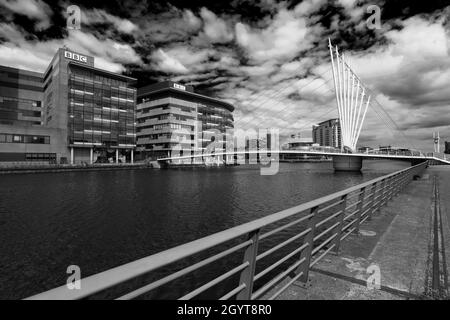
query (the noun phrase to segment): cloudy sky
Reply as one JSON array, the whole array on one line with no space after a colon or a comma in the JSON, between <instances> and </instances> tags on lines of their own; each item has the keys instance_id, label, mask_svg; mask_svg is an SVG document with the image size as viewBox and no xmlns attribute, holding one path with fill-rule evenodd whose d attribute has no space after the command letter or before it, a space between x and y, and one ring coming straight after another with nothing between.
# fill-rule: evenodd
<instances>
[{"instance_id":1,"label":"cloudy sky","mask_svg":"<svg viewBox=\"0 0 450 320\"><path fill-rule=\"evenodd\" d=\"M450 139L450 0L413 1L409 0L311 0L295 1L251 0L212 1L202 0L180 1L84 1L0 0L0 64L43 72L58 47L65 45L72 49L96 57L96 66L137 77L140 86L168 79L195 86L195 91L227 100L235 105L236 128L279 128L283 136L300 132L305 137L311 136L311 125L337 116L327 38L340 47L352 67L372 93L373 99L358 144L374 146L390 144L432 151L432 131L440 131L441 137ZM73 4L78 5L82 12L81 30L66 30L66 8ZM373 12L366 11L369 5L378 5L381 9L381 24L379 29L370 29L366 22Z\"/></svg>"}]
</instances>

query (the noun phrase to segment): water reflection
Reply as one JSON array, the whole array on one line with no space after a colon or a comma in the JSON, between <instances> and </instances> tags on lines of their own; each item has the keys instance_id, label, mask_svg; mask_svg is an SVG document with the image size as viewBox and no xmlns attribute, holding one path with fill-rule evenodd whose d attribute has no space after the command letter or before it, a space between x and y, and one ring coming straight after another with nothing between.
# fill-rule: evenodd
<instances>
[{"instance_id":1,"label":"water reflection","mask_svg":"<svg viewBox=\"0 0 450 320\"><path fill-rule=\"evenodd\" d=\"M79 265L84 277L110 268L260 217L279 211L403 168L410 164L399 162L366 161L363 174L345 173L334 174L331 163L280 164L280 172L273 176L260 176L258 166L201 169L110 171L0 176L0 298L22 298L65 283L67 265Z\"/></svg>"}]
</instances>

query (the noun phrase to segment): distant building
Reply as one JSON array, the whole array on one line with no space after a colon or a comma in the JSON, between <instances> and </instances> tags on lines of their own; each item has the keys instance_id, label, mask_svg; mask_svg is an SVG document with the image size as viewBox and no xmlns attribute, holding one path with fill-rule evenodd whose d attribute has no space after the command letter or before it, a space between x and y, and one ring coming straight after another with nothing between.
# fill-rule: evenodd
<instances>
[{"instance_id":1,"label":"distant building","mask_svg":"<svg viewBox=\"0 0 450 320\"><path fill-rule=\"evenodd\" d=\"M379 146L378 150L381 152L386 152L394 150L392 147L393 146L388 145L390 146Z\"/></svg>"},{"instance_id":2,"label":"distant building","mask_svg":"<svg viewBox=\"0 0 450 320\"><path fill-rule=\"evenodd\" d=\"M282 149L287 150L298 150L307 149L313 146L318 146L318 144L314 144L312 138L301 138L300 134L295 134L297 135L291 135L291 136L283 146Z\"/></svg>"},{"instance_id":3,"label":"distant building","mask_svg":"<svg viewBox=\"0 0 450 320\"><path fill-rule=\"evenodd\" d=\"M446 154L450 154L450 142L445 141L445 149L444 153Z\"/></svg>"},{"instance_id":4,"label":"distant building","mask_svg":"<svg viewBox=\"0 0 450 320\"><path fill-rule=\"evenodd\" d=\"M263 136L256 138L245 137L245 150L254 150L252 151L259 150L270 150L272 147L272 137L270 133L269 132L264 136Z\"/></svg>"},{"instance_id":5,"label":"distant building","mask_svg":"<svg viewBox=\"0 0 450 320\"><path fill-rule=\"evenodd\" d=\"M358 153L367 153L373 150L373 148L371 147L365 146L360 147L358 149Z\"/></svg>"},{"instance_id":6,"label":"distant building","mask_svg":"<svg viewBox=\"0 0 450 320\"><path fill-rule=\"evenodd\" d=\"M219 146L225 147L226 131L234 128L234 121L232 113L235 109L231 104L217 99L195 93L193 87L181 85L170 81L166 81L138 89L137 120L137 145L143 158L155 158L171 156L175 150L179 155L191 154L195 151L203 151L213 140Z\"/></svg>"},{"instance_id":7,"label":"distant building","mask_svg":"<svg viewBox=\"0 0 450 320\"><path fill-rule=\"evenodd\" d=\"M379 146L378 150L377 151L378 153L387 154L407 155L420 155L420 153L419 151L415 151L408 148L401 147L385 146Z\"/></svg>"},{"instance_id":8,"label":"distant building","mask_svg":"<svg viewBox=\"0 0 450 320\"><path fill-rule=\"evenodd\" d=\"M341 149L342 145L342 139L341 128L340 124L339 119L331 119L326 121L325 121L313 126L312 130L312 134L313 142L321 146L325 146L330 147Z\"/></svg>"}]
</instances>

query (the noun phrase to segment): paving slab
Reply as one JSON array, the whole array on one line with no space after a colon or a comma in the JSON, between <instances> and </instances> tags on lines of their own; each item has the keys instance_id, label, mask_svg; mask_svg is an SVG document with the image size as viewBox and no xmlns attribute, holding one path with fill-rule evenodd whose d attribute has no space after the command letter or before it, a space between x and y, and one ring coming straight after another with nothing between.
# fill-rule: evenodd
<instances>
[{"instance_id":1,"label":"paving slab","mask_svg":"<svg viewBox=\"0 0 450 320\"><path fill-rule=\"evenodd\" d=\"M297 282L292 285L277 298L286 300L301 299L313 300L324 299L332 300L341 299L376 300L429 299L425 292L427 277L430 266L430 249L429 244L432 231L431 223L433 212L433 181L435 174L438 178L440 192L445 256L449 257L450 245L450 166L436 166L427 168L419 180L414 180L403 190L369 220L362 225L359 234L352 234L343 241L339 255L329 254L314 266L310 273L310 282L306 289ZM368 280L373 280L376 274L379 270L380 277L379 288L367 284ZM290 279L287 279L269 294L273 293Z\"/></svg>"}]
</instances>

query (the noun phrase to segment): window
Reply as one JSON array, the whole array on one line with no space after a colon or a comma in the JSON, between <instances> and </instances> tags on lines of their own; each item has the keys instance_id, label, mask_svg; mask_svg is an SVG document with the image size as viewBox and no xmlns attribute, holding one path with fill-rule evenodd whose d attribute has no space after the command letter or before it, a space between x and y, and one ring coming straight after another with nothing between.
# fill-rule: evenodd
<instances>
[{"instance_id":1,"label":"window","mask_svg":"<svg viewBox=\"0 0 450 320\"><path fill-rule=\"evenodd\" d=\"M17 143L38 144L50 144L50 137L48 136L32 135L23 135L13 134L1 133L0 136L0 143Z\"/></svg>"},{"instance_id":2,"label":"window","mask_svg":"<svg viewBox=\"0 0 450 320\"><path fill-rule=\"evenodd\" d=\"M29 161L51 161L56 162L56 154L54 153L27 153L26 156L26 160Z\"/></svg>"}]
</instances>

